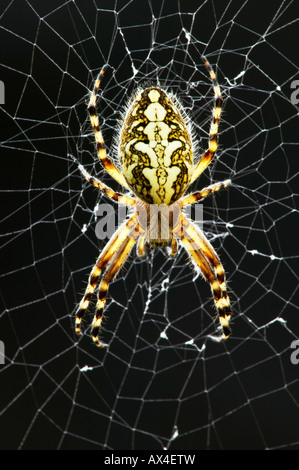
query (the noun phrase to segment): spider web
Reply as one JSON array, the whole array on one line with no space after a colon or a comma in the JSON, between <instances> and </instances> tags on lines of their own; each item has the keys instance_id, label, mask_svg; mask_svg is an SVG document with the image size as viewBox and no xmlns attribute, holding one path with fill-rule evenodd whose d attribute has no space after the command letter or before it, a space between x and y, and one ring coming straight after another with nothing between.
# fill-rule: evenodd
<instances>
[{"instance_id":1,"label":"spider web","mask_svg":"<svg viewBox=\"0 0 299 470\"><path fill-rule=\"evenodd\" d=\"M218 449L298 449L299 387L296 343L299 333L298 304L298 155L298 101L294 82L298 79L298 60L295 48L298 10L294 1L166 1L122 0L66 1L2 0L1 5L1 77L4 102L1 106L2 201L1 296L2 306L0 336L2 351L0 408L1 448L36 449L179 450ZM84 290L92 266L105 241L96 238L97 209L108 200L83 180L75 160L115 189L121 189L102 169L95 152L86 106L93 82L103 65L107 65L99 103L105 142L112 158L113 140L124 105L135 88L145 83L161 84L177 94L192 121L199 155L206 149L214 96L202 54L212 63L225 100L216 159L193 186L193 190L230 177L232 186L208 198L203 205L203 227L225 266L233 308L232 335L225 344L213 341L217 326L210 289L181 250L175 259L169 259L161 252L151 253L146 260L139 260L134 253L110 288L103 333L108 348L99 351L91 342L92 309L84 321L85 334L78 339L74 332L74 312Z\"/></svg>"}]
</instances>

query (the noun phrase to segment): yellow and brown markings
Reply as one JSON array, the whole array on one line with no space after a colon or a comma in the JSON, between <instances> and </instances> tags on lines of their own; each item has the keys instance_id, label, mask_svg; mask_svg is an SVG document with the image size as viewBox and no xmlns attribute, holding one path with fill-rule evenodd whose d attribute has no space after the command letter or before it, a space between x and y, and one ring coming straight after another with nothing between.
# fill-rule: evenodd
<instances>
[{"instance_id":1,"label":"yellow and brown markings","mask_svg":"<svg viewBox=\"0 0 299 470\"><path fill-rule=\"evenodd\" d=\"M223 99L221 93L220 88L217 82L216 76L210 65L208 61L206 61L205 64L209 72L210 77L212 81L214 91L215 99L215 104L213 112L213 118L210 129L209 144L208 148L203 155L198 163L194 169L192 177L192 182L196 180L209 164L213 158L217 150L218 142L218 130L221 113L222 109Z\"/></svg>"},{"instance_id":2,"label":"yellow and brown markings","mask_svg":"<svg viewBox=\"0 0 299 470\"><path fill-rule=\"evenodd\" d=\"M108 158L105 147L103 136L100 127L100 123L96 107L97 95L100 87L101 81L104 75L105 69L102 69L94 85L94 88L90 96L88 107L88 111L90 116L90 120L93 128L95 137L98 156L106 171L120 184L127 188L128 186L126 181L124 177L116 167L110 158Z\"/></svg>"},{"instance_id":3,"label":"yellow and brown markings","mask_svg":"<svg viewBox=\"0 0 299 470\"><path fill-rule=\"evenodd\" d=\"M186 190L192 177L193 166L192 143L187 127L182 116L167 94L159 88L152 87L144 90L140 93L126 115L125 122L121 133L119 154L125 178L131 188L140 199L150 204L171 204L179 199Z\"/></svg>"}]
</instances>

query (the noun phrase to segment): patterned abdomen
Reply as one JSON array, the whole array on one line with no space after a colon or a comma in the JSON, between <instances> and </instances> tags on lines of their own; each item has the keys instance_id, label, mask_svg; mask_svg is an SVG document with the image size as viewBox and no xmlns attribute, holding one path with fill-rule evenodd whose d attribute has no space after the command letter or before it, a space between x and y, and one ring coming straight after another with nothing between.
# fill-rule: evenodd
<instances>
[{"instance_id":1,"label":"patterned abdomen","mask_svg":"<svg viewBox=\"0 0 299 470\"><path fill-rule=\"evenodd\" d=\"M153 87L144 90L139 94L133 104L129 109L125 118L123 127L121 131L119 152L122 171L127 182L134 193L142 200L150 204L172 204L183 195L190 183L193 170L192 144L189 132L182 116L167 94L159 88Z\"/></svg>"}]
</instances>

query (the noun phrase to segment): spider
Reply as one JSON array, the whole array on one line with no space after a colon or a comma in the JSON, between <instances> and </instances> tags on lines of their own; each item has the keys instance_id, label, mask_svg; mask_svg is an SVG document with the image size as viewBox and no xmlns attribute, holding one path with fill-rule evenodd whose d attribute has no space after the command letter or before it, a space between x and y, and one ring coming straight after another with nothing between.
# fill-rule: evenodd
<instances>
[{"instance_id":1,"label":"spider","mask_svg":"<svg viewBox=\"0 0 299 470\"><path fill-rule=\"evenodd\" d=\"M96 102L99 88L105 69L100 72L90 96L88 110L95 137L98 156L105 170L123 187L132 191L135 197L125 194L116 192L86 171L81 164L79 168L84 178L115 202L134 207L134 214L120 226L101 252L90 274L88 284L83 297L77 309L75 325L77 334L81 334L81 322L93 294L99 283L97 306L92 325L91 336L96 346L106 346L99 338L104 306L109 285L115 278L137 241L137 256L145 257L148 249L165 248L170 256L174 256L178 249L178 241L185 248L190 257L200 270L204 279L210 284L220 323L220 332L219 340L228 338L231 331L229 324L231 313L230 302L228 297L224 270L219 258L204 233L183 214L182 210L185 206L202 200L210 194L228 186L230 180L215 183L199 191L184 195L189 187L209 165L217 150L218 128L223 100L215 74L208 61L204 61L212 82L215 98L215 102L210 130L208 147L196 165L193 164L193 147L187 119L183 111L172 96L157 86L140 89L136 95L134 101L128 106L118 140L118 152L121 171L107 156L96 108Z\"/></svg>"}]
</instances>

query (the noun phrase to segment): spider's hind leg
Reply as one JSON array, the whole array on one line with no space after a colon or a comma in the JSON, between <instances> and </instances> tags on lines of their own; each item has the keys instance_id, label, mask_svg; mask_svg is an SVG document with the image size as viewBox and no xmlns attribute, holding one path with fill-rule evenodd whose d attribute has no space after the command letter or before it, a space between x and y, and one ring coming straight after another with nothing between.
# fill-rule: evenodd
<instances>
[{"instance_id":1,"label":"spider's hind leg","mask_svg":"<svg viewBox=\"0 0 299 470\"><path fill-rule=\"evenodd\" d=\"M196 180L209 164L213 158L217 150L218 140L218 130L220 117L222 109L223 101L220 88L217 81L216 76L211 66L206 59L205 64L208 70L212 83L214 91L215 99L215 103L213 111L212 120L210 128L209 140L209 144L208 148L203 155L194 169L192 177L192 182Z\"/></svg>"},{"instance_id":2,"label":"spider's hind leg","mask_svg":"<svg viewBox=\"0 0 299 470\"><path fill-rule=\"evenodd\" d=\"M97 149L98 157L106 171L120 184L126 188L128 188L128 185L124 177L120 171L116 167L111 159L107 155L104 142L103 136L100 127L100 123L96 107L97 95L100 87L101 81L104 75L105 66L101 71L97 78L95 82L94 87L90 95L88 106L88 110L95 137Z\"/></svg>"}]
</instances>

